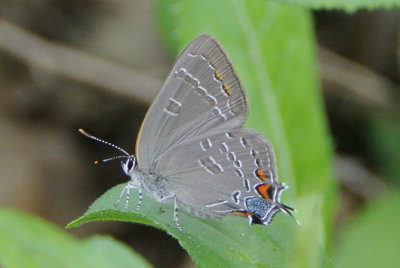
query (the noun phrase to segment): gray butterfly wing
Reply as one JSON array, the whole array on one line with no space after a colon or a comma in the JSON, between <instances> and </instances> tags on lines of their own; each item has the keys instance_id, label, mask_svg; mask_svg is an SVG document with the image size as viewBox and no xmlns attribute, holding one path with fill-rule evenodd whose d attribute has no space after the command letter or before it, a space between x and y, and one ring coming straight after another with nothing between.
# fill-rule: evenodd
<instances>
[{"instance_id":1,"label":"gray butterfly wing","mask_svg":"<svg viewBox=\"0 0 400 268\"><path fill-rule=\"evenodd\" d=\"M157 166L157 174L163 174L166 180L165 184L168 191L176 194L177 200L185 207L195 213L202 215L216 215L233 212L253 212L257 209L247 207L246 200L253 197L270 202L271 206L280 202L280 193L286 187L278 182L274 151L270 142L256 131L246 128L238 128L225 131L217 130L184 142L170 149L160 160ZM267 211L263 209L261 214Z\"/></svg>"},{"instance_id":2,"label":"gray butterfly wing","mask_svg":"<svg viewBox=\"0 0 400 268\"><path fill-rule=\"evenodd\" d=\"M193 137L201 135L211 129L240 127L247 118L248 106L246 95L228 57L219 43L212 37L208 35L201 35L192 41L179 57L159 94L150 108L141 128L136 146L136 150L139 166L143 171L154 172L157 163L164 153L173 146Z\"/></svg>"}]
</instances>

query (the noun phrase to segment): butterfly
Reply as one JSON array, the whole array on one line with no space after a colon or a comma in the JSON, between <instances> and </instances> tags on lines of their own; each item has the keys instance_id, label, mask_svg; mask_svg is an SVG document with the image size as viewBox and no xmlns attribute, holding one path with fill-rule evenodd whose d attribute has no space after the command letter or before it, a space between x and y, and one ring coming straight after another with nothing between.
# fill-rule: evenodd
<instances>
[{"instance_id":1,"label":"butterfly","mask_svg":"<svg viewBox=\"0 0 400 268\"><path fill-rule=\"evenodd\" d=\"M227 54L219 42L209 34L202 34L193 40L180 55L161 90L149 109L140 129L136 145L136 157L117 146L89 134L80 128L80 132L90 138L108 145L122 152L124 155L102 160L106 161L118 158L124 159L121 163L123 171L131 179L124 188L116 204L118 204L126 193L125 209L128 209L130 190L137 189L139 196L137 210L141 207L142 191L146 191L158 201L174 200L174 221L178 229L183 233L178 217L178 206L198 217L219 217L230 214L234 214L247 217L250 225L254 223L268 225L279 210L291 216L292 208L281 203L280 198L282 191L288 187L278 180L275 154L271 142L258 132L243 126L249 112L249 105L245 90Z\"/></svg>"}]
</instances>

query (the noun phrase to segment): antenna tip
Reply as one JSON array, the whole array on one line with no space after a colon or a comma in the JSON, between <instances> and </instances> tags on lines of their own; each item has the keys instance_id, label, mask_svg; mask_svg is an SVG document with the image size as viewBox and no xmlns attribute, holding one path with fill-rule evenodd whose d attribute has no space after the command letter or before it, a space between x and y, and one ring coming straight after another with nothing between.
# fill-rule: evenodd
<instances>
[{"instance_id":1,"label":"antenna tip","mask_svg":"<svg viewBox=\"0 0 400 268\"><path fill-rule=\"evenodd\" d=\"M82 134L87 137L91 137L91 135L81 128L79 128L78 131Z\"/></svg>"}]
</instances>

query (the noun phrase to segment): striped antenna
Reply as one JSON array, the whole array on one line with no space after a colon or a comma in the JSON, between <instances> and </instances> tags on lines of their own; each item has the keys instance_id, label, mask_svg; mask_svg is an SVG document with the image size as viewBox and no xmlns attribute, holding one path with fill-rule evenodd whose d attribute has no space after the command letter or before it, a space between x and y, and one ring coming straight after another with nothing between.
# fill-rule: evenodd
<instances>
[{"instance_id":1,"label":"striped antenna","mask_svg":"<svg viewBox=\"0 0 400 268\"><path fill-rule=\"evenodd\" d=\"M127 156L123 155L121 156L117 156L101 160L101 162L104 162L102 163L110 161L117 159L126 158L128 158L132 156Z\"/></svg>"},{"instance_id":2,"label":"striped antenna","mask_svg":"<svg viewBox=\"0 0 400 268\"><path fill-rule=\"evenodd\" d=\"M85 136L91 139L109 146L120 151L121 152L125 154L125 156L120 156L114 157L107 159L101 161L104 162L120 158L131 157L131 155L129 154L123 149L118 146L104 140L96 137L88 133L84 130L83 129L79 129L79 132Z\"/></svg>"}]
</instances>

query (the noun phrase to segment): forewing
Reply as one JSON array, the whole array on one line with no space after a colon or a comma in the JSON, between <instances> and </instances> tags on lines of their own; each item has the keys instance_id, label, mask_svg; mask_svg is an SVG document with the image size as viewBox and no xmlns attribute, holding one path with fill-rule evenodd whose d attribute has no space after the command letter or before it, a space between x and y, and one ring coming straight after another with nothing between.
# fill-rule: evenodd
<instances>
[{"instance_id":1,"label":"forewing","mask_svg":"<svg viewBox=\"0 0 400 268\"><path fill-rule=\"evenodd\" d=\"M279 197L267 196L258 190L260 185L270 185L277 189L283 189L277 178L277 173L273 148L270 142L258 132L244 127L232 130L215 132L193 139L188 140L168 151L160 160L157 167L157 174L163 174L166 180L166 187L170 192L175 193L178 201L188 208L200 214L218 215L222 212L229 212L246 210L244 201L246 197L260 197L268 200L279 201Z\"/></svg>"},{"instance_id":2,"label":"forewing","mask_svg":"<svg viewBox=\"0 0 400 268\"><path fill-rule=\"evenodd\" d=\"M192 41L179 57L164 85L150 108L142 125L136 147L139 166L142 170L153 172L158 161L169 148L186 140L203 134L212 129L240 127L247 118L248 106L246 95L229 59L220 44L212 37L208 35L201 35Z\"/></svg>"}]
</instances>

